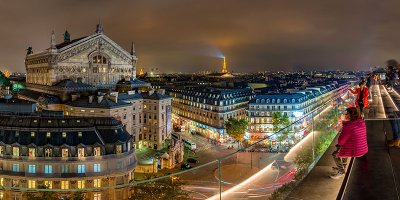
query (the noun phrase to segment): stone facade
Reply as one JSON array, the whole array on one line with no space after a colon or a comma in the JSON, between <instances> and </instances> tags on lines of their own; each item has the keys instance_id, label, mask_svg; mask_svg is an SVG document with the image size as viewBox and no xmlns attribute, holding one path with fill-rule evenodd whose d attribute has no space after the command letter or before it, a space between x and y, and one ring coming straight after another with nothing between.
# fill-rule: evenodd
<instances>
[{"instance_id":1,"label":"stone facade","mask_svg":"<svg viewBox=\"0 0 400 200\"><path fill-rule=\"evenodd\" d=\"M47 50L37 53L27 54L25 61L27 76L25 82L43 85L54 85L62 80L69 79L75 81L80 80L84 83L95 85L104 85L115 84L123 78L136 78L136 68L137 58L132 44L131 52L130 54L110 39L101 31L96 31L95 34L73 40L69 40L64 37L64 42L57 45L53 44L55 43L54 31L51 40L51 47Z\"/></svg>"}]
</instances>

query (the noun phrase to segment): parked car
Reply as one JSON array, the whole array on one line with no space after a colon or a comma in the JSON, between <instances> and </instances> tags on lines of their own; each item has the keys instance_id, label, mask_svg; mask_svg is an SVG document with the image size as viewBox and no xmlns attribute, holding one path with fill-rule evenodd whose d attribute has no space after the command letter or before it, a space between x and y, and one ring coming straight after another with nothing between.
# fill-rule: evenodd
<instances>
[{"instance_id":1,"label":"parked car","mask_svg":"<svg viewBox=\"0 0 400 200\"><path fill-rule=\"evenodd\" d=\"M185 164L181 164L181 170L184 170L192 168L188 163L183 163Z\"/></svg>"},{"instance_id":2,"label":"parked car","mask_svg":"<svg viewBox=\"0 0 400 200\"><path fill-rule=\"evenodd\" d=\"M196 159L192 158L188 158L187 161L189 163L193 163L196 164L200 162Z\"/></svg>"}]
</instances>

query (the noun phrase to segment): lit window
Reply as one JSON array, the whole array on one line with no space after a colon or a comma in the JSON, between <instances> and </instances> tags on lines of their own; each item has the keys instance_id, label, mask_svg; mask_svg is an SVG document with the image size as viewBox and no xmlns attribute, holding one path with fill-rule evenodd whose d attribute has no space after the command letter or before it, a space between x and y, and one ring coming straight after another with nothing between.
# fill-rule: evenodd
<instances>
[{"instance_id":1,"label":"lit window","mask_svg":"<svg viewBox=\"0 0 400 200\"><path fill-rule=\"evenodd\" d=\"M37 123L37 120L35 118L34 123Z\"/></svg>"},{"instance_id":2,"label":"lit window","mask_svg":"<svg viewBox=\"0 0 400 200\"><path fill-rule=\"evenodd\" d=\"M13 164L12 167L12 171L15 172L19 172L19 164Z\"/></svg>"},{"instance_id":3,"label":"lit window","mask_svg":"<svg viewBox=\"0 0 400 200\"><path fill-rule=\"evenodd\" d=\"M80 123L80 120L76 120L77 123Z\"/></svg>"},{"instance_id":4,"label":"lit window","mask_svg":"<svg viewBox=\"0 0 400 200\"><path fill-rule=\"evenodd\" d=\"M83 165L78 165L78 173L85 173L85 165L81 164Z\"/></svg>"},{"instance_id":5,"label":"lit window","mask_svg":"<svg viewBox=\"0 0 400 200\"><path fill-rule=\"evenodd\" d=\"M78 157L84 157L85 155L85 149L83 148L78 148Z\"/></svg>"},{"instance_id":6,"label":"lit window","mask_svg":"<svg viewBox=\"0 0 400 200\"><path fill-rule=\"evenodd\" d=\"M65 123L65 120L60 121L63 123Z\"/></svg>"},{"instance_id":7,"label":"lit window","mask_svg":"<svg viewBox=\"0 0 400 200\"><path fill-rule=\"evenodd\" d=\"M101 165L99 164L94 164L94 172L100 172L101 170Z\"/></svg>"},{"instance_id":8,"label":"lit window","mask_svg":"<svg viewBox=\"0 0 400 200\"><path fill-rule=\"evenodd\" d=\"M101 200L101 193L95 193L94 196L94 200Z\"/></svg>"},{"instance_id":9,"label":"lit window","mask_svg":"<svg viewBox=\"0 0 400 200\"><path fill-rule=\"evenodd\" d=\"M4 146L0 146L0 156L3 156L4 154Z\"/></svg>"},{"instance_id":10,"label":"lit window","mask_svg":"<svg viewBox=\"0 0 400 200\"><path fill-rule=\"evenodd\" d=\"M13 147L13 156L18 157L19 155L19 147Z\"/></svg>"},{"instance_id":11,"label":"lit window","mask_svg":"<svg viewBox=\"0 0 400 200\"><path fill-rule=\"evenodd\" d=\"M78 137L82 137L82 132L78 132Z\"/></svg>"},{"instance_id":12,"label":"lit window","mask_svg":"<svg viewBox=\"0 0 400 200\"><path fill-rule=\"evenodd\" d=\"M77 183L78 189L82 189L85 188L85 181L84 180L81 180L77 181Z\"/></svg>"},{"instance_id":13,"label":"lit window","mask_svg":"<svg viewBox=\"0 0 400 200\"><path fill-rule=\"evenodd\" d=\"M4 178L0 178L0 186L4 186Z\"/></svg>"},{"instance_id":14,"label":"lit window","mask_svg":"<svg viewBox=\"0 0 400 200\"><path fill-rule=\"evenodd\" d=\"M47 132L47 136L46 134L47 138L49 138L51 137L51 132Z\"/></svg>"},{"instance_id":15,"label":"lit window","mask_svg":"<svg viewBox=\"0 0 400 200\"><path fill-rule=\"evenodd\" d=\"M68 157L69 155L68 151L69 152L70 151L66 148L63 148L62 151L62 157Z\"/></svg>"},{"instance_id":16,"label":"lit window","mask_svg":"<svg viewBox=\"0 0 400 200\"><path fill-rule=\"evenodd\" d=\"M90 110L91 113L94 113L94 110Z\"/></svg>"},{"instance_id":17,"label":"lit window","mask_svg":"<svg viewBox=\"0 0 400 200\"><path fill-rule=\"evenodd\" d=\"M52 188L53 184L52 186L52 181L44 181L44 185L49 189L52 189L53 187Z\"/></svg>"},{"instance_id":18,"label":"lit window","mask_svg":"<svg viewBox=\"0 0 400 200\"><path fill-rule=\"evenodd\" d=\"M94 156L100 156L101 154L101 152L100 147L95 147L94 150Z\"/></svg>"},{"instance_id":19,"label":"lit window","mask_svg":"<svg viewBox=\"0 0 400 200\"><path fill-rule=\"evenodd\" d=\"M51 123L53 121L49 120L48 119L48 123Z\"/></svg>"},{"instance_id":20,"label":"lit window","mask_svg":"<svg viewBox=\"0 0 400 200\"><path fill-rule=\"evenodd\" d=\"M35 188L36 186L36 181L32 180L28 180L28 188Z\"/></svg>"},{"instance_id":21,"label":"lit window","mask_svg":"<svg viewBox=\"0 0 400 200\"><path fill-rule=\"evenodd\" d=\"M52 149L48 148L46 148L45 151L45 157L52 157Z\"/></svg>"},{"instance_id":22,"label":"lit window","mask_svg":"<svg viewBox=\"0 0 400 200\"><path fill-rule=\"evenodd\" d=\"M116 153L122 153L122 145L117 145L116 148Z\"/></svg>"},{"instance_id":23,"label":"lit window","mask_svg":"<svg viewBox=\"0 0 400 200\"><path fill-rule=\"evenodd\" d=\"M97 187L101 187L101 179L94 179L94 187L96 188Z\"/></svg>"},{"instance_id":24,"label":"lit window","mask_svg":"<svg viewBox=\"0 0 400 200\"><path fill-rule=\"evenodd\" d=\"M85 112L86 111L82 109L81 112Z\"/></svg>"},{"instance_id":25,"label":"lit window","mask_svg":"<svg viewBox=\"0 0 400 200\"><path fill-rule=\"evenodd\" d=\"M35 157L36 155L36 149L34 148L29 148L29 157Z\"/></svg>"},{"instance_id":26,"label":"lit window","mask_svg":"<svg viewBox=\"0 0 400 200\"><path fill-rule=\"evenodd\" d=\"M62 137L65 138L66 138L66 132L62 132Z\"/></svg>"},{"instance_id":27,"label":"lit window","mask_svg":"<svg viewBox=\"0 0 400 200\"><path fill-rule=\"evenodd\" d=\"M61 189L69 189L69 181L61 181Z\"/></svg>"},{"instance_id":28,"label":"lit window","mask_svg":"<svg viewBox=\"0 0 400 200\"><path fill-rule=\"evenodd\" d=\"M28 168L28 173L36 173L36 165L29 165Z\"/></svg>"},{"instance_id":29,"label":"lit window","mask_svg":"<svg viewBox=\"0 0 400 200\"><path fill-rule=\"evenodd\" d=\"M52 167L52 165L45 165L45 174L51 174L53 172Z\"/></svg>"},{"instance_id":30,"label":"lit window","mask_svg":"<svg viewBox=\"0 0 400 200\"><path fill-rule=\"evenodd\" d=\"M31 137L34 137L35 136L35 132L31 132Z\"/></svg>"}]
</instances>

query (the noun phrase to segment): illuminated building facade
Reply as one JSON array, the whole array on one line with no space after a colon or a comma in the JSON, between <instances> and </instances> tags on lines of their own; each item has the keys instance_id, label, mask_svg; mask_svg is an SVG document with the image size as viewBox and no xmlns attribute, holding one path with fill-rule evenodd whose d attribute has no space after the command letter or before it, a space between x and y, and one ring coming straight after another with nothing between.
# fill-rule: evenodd
<instances>
[{"instance_id":1,"label":"illuminated building facade","mask_svg":"<svg viewBox=\"0 0 400 200\"><path fill-rule=\"evenodd\" d=\"M314 109L338 95L345 93L350 86L346 84L340 85L331 84L329 85L309 87L307 89L290 93L262 94L258 95L249 102L248 114L249 122L250 122L249 129L250 134L257 139L261 137L266 137L268 133L273 133L272 117L275 112L280 112L285 116L289 116L289 122L292 123L298 120L309 113ZM291 131L297 131L302 130L304 121L299 121L299 122L290 127Z\"/></svg>"},{"instance_id":2,"label":"illuminated building facade","mask_svg":"<svg viewBox=\"0 0 400 200\"><path fill-rule=\"evenodd\" d=\"M64 34L64 39L62 43L57 44L54 31L52 34L49 48L40 52L34 53L32 47L29 46L25 61L27 75L26 78L26 83L33 84L47 85L52 86L63 80L68 79L75 81L80 81L92 85L102 85L104 86L113 85L123 78L136 78L136 67L137 59L133 43L131 47L131 52L129 53L105 35L101 24L98 24L95 33L91 35L82 37L75 39L71 39L70 35L67 30Z\"/></svg>"},{"instance_id":3,"label":"illuminated building facade","mask_svg":"<svg viewBox=\"0 0 400 200\"><path fill-rule=\"evenodd\" d=\"M50 189L62 189L57 194L60 198L72 195L68 190L65 194L62 190L69 189L100 188L98 190L84 191L86 199L126 199L130 196L128 187L104 189L100 187L126 184L133 180L133 172L137 164L134 148L132 146L132 138L119 121L112 118L105 118L95 117L91 118L75 117L66 117L24 116L18 116L0 115L0 186L0 196L6 199L23 199L23 193L26 192L25 188L33 189L45 186Z\"/></svg>"},{"instance_id":4,"label":"illuminated building facade","mask_svg":"<svg viewBox=\"0 0 400 200\"><path fill-rule=\"evenodd\" d=\"M30 48L27 54L25 62L27 73L27 89L17 94L19 98L35 102L39 110L63 111L66 116L94 117L92 116L113 117L120 121L133 138L134 147L138 148L142 146L160 150L163 143L171 134L171 97L165 94L164 90L151 90L144 93L140 92L142 88L148 88L152 85L136 79L136 65L137 59L135 49L132 42L130 53L125 50L105 35L102 27L99 23L94 34L72 40L68 32L64 32L64 42L56 44L54 31L51 38L50 48L44 51L36 53Z\"/></svg>"},{"instance_id":5,"label":"illuminated building facade","mask_svg":"<svg viewBox=\"0 0 400 200\"><path fill-rule=\"evenodd\" d=\"M187 88L171 89L168 92L173 99L172 101L174 125L179 127L181 129L197 132L209 138L220 140L222 143L226 138L225 121L230 118L234 118L238 119L247 118L246 109L250 100L254 97L254 93L250 88L236 89L201 88L195 87L191 87Z\"/></svg>"}]
</instances>

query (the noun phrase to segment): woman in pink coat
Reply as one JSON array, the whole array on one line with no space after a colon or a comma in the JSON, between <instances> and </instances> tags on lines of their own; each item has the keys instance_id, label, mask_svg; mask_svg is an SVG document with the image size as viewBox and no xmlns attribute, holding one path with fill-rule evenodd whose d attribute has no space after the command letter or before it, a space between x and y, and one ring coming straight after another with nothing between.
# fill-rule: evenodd
<instances>
[{"instance_id":1,"label":"woman in pink coat","mask_svg":"<svg viewBox=\"0 0 400 200\"><path fill-rule=\"evenodd\" d=\"M343 176L345 172L345 167L348 157L360 157L365 155L368 151L367 139L366 130L366 126L364 121L361 117L360 109L353 107L346 109L346 119L349 121L344 121L342 129L338 139L338 143L336 146L338 149L332 154L336 165L334 168L335 172L329 177L335 179L339 178Z\"/></svg>"}]
</instances>

